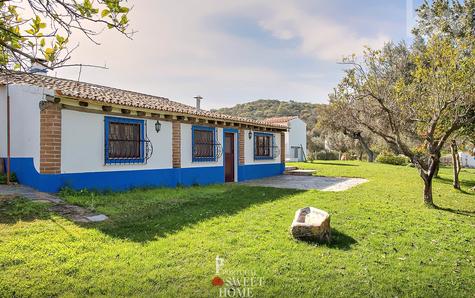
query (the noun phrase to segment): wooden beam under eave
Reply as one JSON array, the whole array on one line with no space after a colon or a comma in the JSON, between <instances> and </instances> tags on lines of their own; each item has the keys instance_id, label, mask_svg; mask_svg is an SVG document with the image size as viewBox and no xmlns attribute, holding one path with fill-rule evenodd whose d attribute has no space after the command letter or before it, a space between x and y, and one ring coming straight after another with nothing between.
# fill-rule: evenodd
<instances>
[{"instance_id":1,"label":"wooden beam under eave","mask_svg":"<svg viewBox=\"0 0 475 298\"><path fill-rule=\"evenodd\" d=\"M78 104L79 106L84 107L88 107L89 105L89 103L84 101L79 101Z\"/></svg>"},{"instance_id":2,"label":"wooden beam under eave","mask_svg":"<svg viewBox=\"0 0 475 298\"><path fill-rule=\"evenodd\" d=\"M102 111L107 112L111 112L113 108L111 107L113 106L102 106Z\"/></svg>"},{"instance_id":3,"label":"wooden beam under eave","mask_svg":"<svg viewBox=\"0 0 475 298\"><path fill-rule=\"evenodd\" d=\"M131 112L131 110L129 109L123 109L125 108L121 109L121 113L124 114L130 114Z\"/></svg>"},{"instance_id":4,"label":"wooden beam under eave","mask_svg":"<svg viewBox=\"0 0 475 298\"><path fill-rule=\"evenodd\" d=\"M146 112L142 111L136 111L137 116L143 116L141 117L146 116Z\"/></svg>"}]
</instances>

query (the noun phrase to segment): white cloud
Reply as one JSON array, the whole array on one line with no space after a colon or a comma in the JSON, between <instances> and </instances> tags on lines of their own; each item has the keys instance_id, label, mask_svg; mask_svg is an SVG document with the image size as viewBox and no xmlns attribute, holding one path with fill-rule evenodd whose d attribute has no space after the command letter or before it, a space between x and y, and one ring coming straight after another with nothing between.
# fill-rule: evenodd
<instances>
[{"instance_id":1,"label":"white cloud","mask_svg":"<svg viewBox=\"0 0 475 298\"><path fill-rule=\"evenodd\" d=\"M377 47L381 47L385 42L389 40L389 37L383 34L373 37L360 36L355 29L351 28L351 24L340 24L333 21L328 17L311 15L304 10L297 7L295 3L280 3L280 5L273 5L270 15L262 19L259 23L262 28L272 33L274 37L286 40L295 38L300 40L299 50L303 53L324 60L338 61L343 57L355 53L361 53L364 46Z\"/></svg>"},{"instance_id":2,"label":"white cloud","mask_svg":"<svg viewBox=\"0 0 475 298\"><path fill-rule=\"evenodd\" d=\"M313 16L297 6L296 2L272 0L255 1L251 0L231 1L206 0L170 1L165 0L149 1L140 0L132 3L134 8L130 16L132 28L138 31L133 40L129 40L114 32L106 32L100 36L101 46L96 46L78 34L73 37L82 44L74 54L72 62L102 65L106 63L110 70L83 69L81 80L168 97L192 104L194 95L205 95L204 108L233 105L240 102L261 98L293 99L311 101L324 101L332 86L338 81L338 77L331 77L318 67L310 73L294 67L290 70L279 64L284 58L289 64L294 59L308 59L315 63L321 60L335 62L345 55L353 53L366 44L374 46L383 42L385 36L370 37L360 36L347 25L338 24L320 16ZM255 21L256 27L260 26L276 38L283 40L298 39L297 47L282 49L269 47L257 40L236 36L214 25L213 21L228 16L239 16ZM66 69L59 72L61 76L77 78L78 69Z\"/></svg>"}]
</instances>

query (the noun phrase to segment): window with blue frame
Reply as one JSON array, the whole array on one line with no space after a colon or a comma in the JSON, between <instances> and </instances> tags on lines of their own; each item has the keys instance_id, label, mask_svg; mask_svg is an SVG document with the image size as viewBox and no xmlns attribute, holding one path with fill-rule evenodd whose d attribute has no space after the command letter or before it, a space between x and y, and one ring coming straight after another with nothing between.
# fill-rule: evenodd
<instances>
[{"instance_id":1,"label":"window with blue frame","mask_svg":"<svg viewBox=\"0 0 475 298\"><path fill-rule=\"evenodd\" d=\"M105 164L137 163L145 163L144 144L145 144L144 137L145 125L144 120L113 117L105 116Z\"/></svg>"},{"instance_id":2,"label":"window with blue frame","mask_svg":"<svg viewBox=\"0 0 475 298\"><path fill-rule=\"evenodd\" d=\"M202 126L192 126L192 161L196 162L203 161L216 161L216 132L215 128Z\"/></svg>"},{"instance_id":3,"label":"window with blue frame","mask_svg":"<svg viewBox=\"0 0 475 298\"><path fill-rule=\"evenodd\" d=\"M254 159L274 159L274 138L273 134L255 132L254 135Z\"/></svg>"}]
</instances>

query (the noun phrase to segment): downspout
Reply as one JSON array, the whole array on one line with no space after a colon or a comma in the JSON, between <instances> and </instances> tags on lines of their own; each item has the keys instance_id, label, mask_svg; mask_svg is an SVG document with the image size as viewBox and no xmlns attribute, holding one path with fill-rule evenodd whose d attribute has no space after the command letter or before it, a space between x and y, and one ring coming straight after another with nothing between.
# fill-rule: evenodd
<instances>
[{"instance_id":1,"label":"downspout","mask_svg":"<svg viewBox=\"0 0 475 298\"><path fill-rule=\"evenodd\" d=\"M11 181L11 150L10 131L10 101L9 90L9 86L7 83L6 87L7 91L7 140L7 185L9 185Z\"/></svg>"}]
</instances>

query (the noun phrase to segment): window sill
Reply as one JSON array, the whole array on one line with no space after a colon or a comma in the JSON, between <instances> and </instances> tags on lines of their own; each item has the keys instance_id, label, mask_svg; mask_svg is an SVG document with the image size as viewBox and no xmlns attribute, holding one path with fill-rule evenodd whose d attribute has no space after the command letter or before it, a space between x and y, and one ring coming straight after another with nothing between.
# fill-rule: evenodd
<instances>
[{"instance_id":1,"label":"window sill","mask_svg":"<svg viewBox=\"0 0 475 298\"><path fill-rule=\"evenodd\" d=\"M272 157L264 157L264 156L262 157L254 156L254 160L273 160L276 158Z\"/></svg>"},{"instance_id":2,"label":"window sill","mask_svg":"<svg viewBox=\"0 0 475 298\"><path fill-rule=\"evenodd\" d=\"M124 165L141 164L145 164L145 159L143 158L139 158L141 159L112 159L106 160L104 164L107 165Z\"/></svg>"},{"instance_id":3,"label":"window sill","mask_svg":"<svg viewBox=\"0 0 475 298\"><path fill-rule=\"evenodd\" d=\"M214 157L210 158L192 158L192 162L194 163L205 162L215 162L218 160Z\"/></svg>"}]
</instances>

